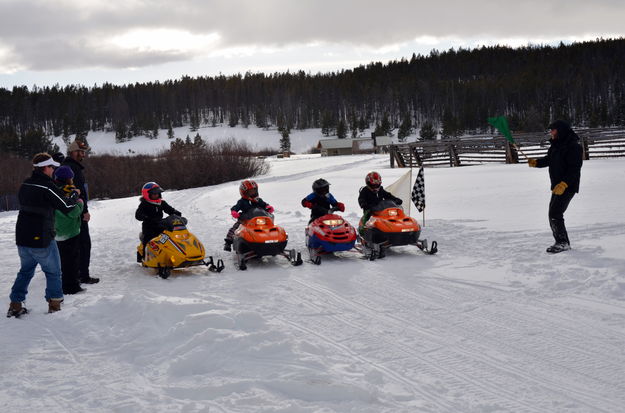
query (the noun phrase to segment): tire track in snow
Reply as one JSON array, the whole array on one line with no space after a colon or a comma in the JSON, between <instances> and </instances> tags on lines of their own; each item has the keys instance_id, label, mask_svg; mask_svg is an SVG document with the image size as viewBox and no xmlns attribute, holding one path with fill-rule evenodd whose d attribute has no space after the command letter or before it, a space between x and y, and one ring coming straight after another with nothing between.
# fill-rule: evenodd
<instances>
[{"instance_id":1,"label":"tire track in snow","mask_svg":"<svg viewBox=\"0 0 625 413\"><path fill-rule=\"evenodd\" d=\"M493 369L505 372L511 376L521 377L528 381L544 387L545 384L550 385L554 393L563 393L564 399L570 397L570 391L567 392L567 388L554 381L548 383L539 381L522 369L513 369L503 365L501 362L487 358L483 355L465 351L459 347L452 350L464 358L463 362L457 367L460 371L466 362L480 363L484 363L491 366ZM351 302L335 295L332 291L314 286L310 284L306 284L307 289L313 289L321 293L323 297L330 296L344 304L360 306L361 305L367 308L370 316L382 319L387 323L389 319L395 322L397 328L408 326L407 330L415 330L417 335L421 335L425 331L412 328L410 320L400 319L385 313L384 317L380 317L378 312L366 304ZM597 398L595 394L589 394L582 389L579 389L578 394L589 400L592 404L587 406L596 409L598 404L600 405L602 400ZM445 348L445 342L437 341L438 348L434 350L430 351L430 356L437 353L437 349ZM476 376L474 371L467 371L464 379L469 379ZM509 394L512 402L519 403L515 394ZM492 389L488 387L485 390L492 393L494 388L496 388L496 382ZM388 301L392 297L382 297L384 301ZM444 363L449 364L449 360L440 360ZM579 402L583 404L588 402L579 399ZM412 356L418 356L418 354L413 353ZM487 377L492 377L492 374L488 374ZM428 360L423 359L423 362L428 362ZM500 395L501 391L496 393ZM545 399L549 399L548 395ZM526 405L525 407L532 408Z\"/></svg>"}]
</instances>

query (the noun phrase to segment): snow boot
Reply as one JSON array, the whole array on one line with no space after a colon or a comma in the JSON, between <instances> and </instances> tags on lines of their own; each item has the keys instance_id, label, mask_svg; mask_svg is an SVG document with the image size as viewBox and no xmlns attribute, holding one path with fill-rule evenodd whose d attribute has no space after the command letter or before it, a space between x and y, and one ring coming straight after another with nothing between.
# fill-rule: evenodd
<instances>
[{"instance_id":1,"label":"snow boot","mask_svg":"<svg viewBox=\"0 0 625 413\"><path fill-rule=\"evenodd\" d=\"M49 306L49 307L48 313L51 313L56 312L61 310L61 303L63 302L63 298L54 298L48 300Z\"/></svg>"},{"instance_id":2,"label":"snow boot","mask_svg":"<svg viewBox=\"0 0 625 413\"><path fill-rule=\"evenodd\" d=\"M9 309L7 313L7 317L13 317L18 318L22 315L28 313L28 310L24 307L23 306L21 302L10 302L10 304Z\"/></svg>"},{"instance_id":3,"label":"snow boot","mask_svg":"<svg viewBox=\"0 0 625 413\"><path fill-rule=\"evenodd\" d=\"M546 249L546 252L551 253L558 253L569 250L571 249L569 244L568 243L560 242L562 243L557 243L551 246Z\"/></svg>"},{"instance_id":4,"label":"snow boot","mask_svg":"<svg viewBox=\"0 0 625 413\"><path fill-rule=\"evenodd\" d=\"M230 252L232 249L231 245L233 244L232 240L226 239L224 239L225 243L223 248L225 252L226 251Z\"/></svg>"},{"instance_id":5,"label":"snow boot","mask_svg":"<svg viewBox=\"0 0 625 413\"><path fill-rule=\"evenodd\" d=\"M83 279L81 279L80 283L87 284L94 284L99 283L100 279L99 278L87 277Z\"/></svg>"}]
</instances>

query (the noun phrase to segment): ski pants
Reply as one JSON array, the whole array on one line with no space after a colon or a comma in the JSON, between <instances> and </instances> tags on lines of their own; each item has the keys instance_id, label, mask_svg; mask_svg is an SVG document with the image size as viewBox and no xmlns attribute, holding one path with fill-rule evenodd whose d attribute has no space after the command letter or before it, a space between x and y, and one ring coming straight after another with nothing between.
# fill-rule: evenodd
<instances>
[{"instance_id":1,"label":"ski pants","mask_svg":"<svg viewBox=\"0 0 625 413\"><path fill-rule=\"evenodd\" d=\"M571 200L576 192L567 190L561 195L552 194L549 206L549 211L548 213L550 225L556 243L563 243L570 244L563 217L564 213L567 209Z\"/></svg>"},{"instance_id":2,"label":"ski pants","mask_svg":"<svg viewBox=\"0 0 625 413\"><path fill-rule=\"evenodd\" d=\"M77 236L61 241L57 241L61 261L62 275L62 282L63 292L69 294L74 293L80 290L79 267L80 269L80 235L75 235Z\"/></svg>"},{"instance_id":3,"label":"ski pants","mask_svg":"<svg viewBox=\"0 0 625 413\"><path fill-rule=\"evenodd\" d=\"M81 221L81 230L79 235L80 251L80 265L79 270L80 274L79 276L81 280L86 280L90 278L90 272L89 268L90 264L91 240L89 230L89 226L87 221Z\"/></svg>"}]
</instances>

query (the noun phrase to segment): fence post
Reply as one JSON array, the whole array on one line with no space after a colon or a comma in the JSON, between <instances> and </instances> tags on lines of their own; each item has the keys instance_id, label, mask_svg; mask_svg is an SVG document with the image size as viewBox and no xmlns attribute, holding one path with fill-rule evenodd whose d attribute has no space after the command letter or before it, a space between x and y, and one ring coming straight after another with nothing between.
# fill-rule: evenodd
<instances>
[{"instance_id":1,"label":"fence post","mask_svg":"<svg viewBox=\"0 0 625 413\"><path fill-rule=\"evenodd\" d=\"M389 153L390 155L390 167L393 168L395 167L395 159L394 159L396 148L393 144L392 146L391 144Z\"/></svg>"},{"instance_id":2,"label":"fence post","mask_svg":"<svg viewBox=\"0 0 625 413\"><path fill-rule=\"evenodd\" d=\"M583 159L585 160L589 160L590 158L589 153L589 149L588 136L585 134L583 134L581 140L582 140L583 154Z\"/></svg>"},{"instance_id":3,"label":"fence post","mask_svg":"<svg viewBox=\"0 0 625 413\"><path fill-rule=\"evenodd\" d=\"M450 166L452 167L456 166L460 166L460 160L457 153L456 148L454 144L450 144L449 146L450 162Z\"/></svg>"},{"instance_id":4,"label":"fence post","mask_svg":"<svg viewBox=\"0 0 625 413\"><path fill-rule=\"evenodd\" d=\"M518 163L518 154L516 150L513 150L512 144L506 140L505 144L506 156L506 164L514 164Z\"/></svg>"}]
</instances>

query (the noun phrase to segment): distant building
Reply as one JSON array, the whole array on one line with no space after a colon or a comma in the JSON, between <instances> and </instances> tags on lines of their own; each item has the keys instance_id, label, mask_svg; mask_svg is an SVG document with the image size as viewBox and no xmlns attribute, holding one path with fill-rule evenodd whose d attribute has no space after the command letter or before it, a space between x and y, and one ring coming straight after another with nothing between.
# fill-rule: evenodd
<instances>
[{"instance_id":1,"label":"distant building","mask_svg":"<svg viewBox=\"0 0 625 413\"><path fill-rule=\"evenodd\" d=\"M385 148L392 143L391 138L384 136L382 137L377 137L375 140L371 138L358 138L352 139L348 138L342 139L325 139L319 140L317 147L322 156L351 155L358 153L369 153L378 152L381 148Z\"/></svg>"}]
</instances>

